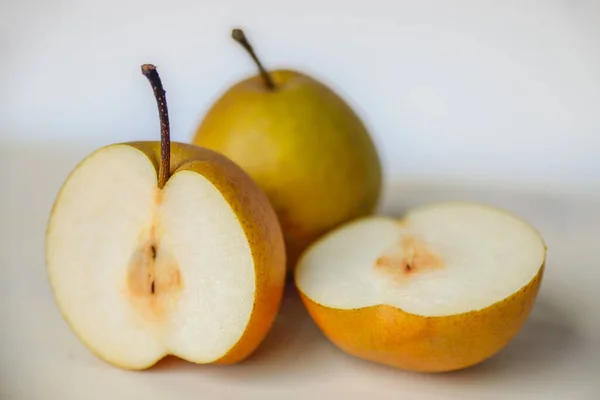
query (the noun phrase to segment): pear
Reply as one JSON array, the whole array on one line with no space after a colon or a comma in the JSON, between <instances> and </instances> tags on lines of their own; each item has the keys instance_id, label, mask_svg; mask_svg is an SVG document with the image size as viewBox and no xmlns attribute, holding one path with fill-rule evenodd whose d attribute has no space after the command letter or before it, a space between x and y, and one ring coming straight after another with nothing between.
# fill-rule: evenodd
<instances>
[{"instance_id":1,"label":"pear","mask_svg":"<svg viewBox=\"0 0 600 400\"><path fill-rule=\"evenodd\" d=\"M232 35L248 52L258 67L259 74L237 82L225 91L206 112L193 135L193 143L215 150L227 156L245 170L267 195L276 212L283 230L288 260L288 270L292 269L303 250L316 239L342 223L371 214L378 205L382 182L382 167L376 147L365 125L349 105L328 86L314 78L298 71L287 69L266 71L241 29L234 29Z\"/></svg>"},{"instance_id":2,"label":"pear","mask_svg":"<svg viewBox=\"0 0 600 400\"><path fill-rule=\"evenodd\" d=\"M161 141L112 144L95 151L84 159L68 177L59 192L49 218L46 236L46 257L48 278L58 307L68 325L83 344L102 360L121 368L137 370L148 368L167 355L173 355L195 363L229 364L239 362L251 355L270 329L281 303L285 279L285 248L282 234L275 212L264 194L245 172L229 159L211 150L184 143L171 143L166 98L158 73L153 65L143 65L142 71L152 85L157 101L161 124Z\"/></svg>"},{"instance_id":3,"label":"pear","mask_svg":"<svg viewBox=\"0 0 600 400\"><path fill-rule=\"evenodd\" d=\"M475 365L495 355L513 339L529 316L540 288L545 267L546 247L540 234L530 225L518 217L505 211L485 204L454 202L443 202L420 206L410 210L399 220L385 216L371 216L355 220L336 229L314 243L302 256L295 271L295 281L303 302L312 318L327 338L345 353L358 358L406 370L425 372L441 372L462 369Z\"/></svg>"}]
</instances>

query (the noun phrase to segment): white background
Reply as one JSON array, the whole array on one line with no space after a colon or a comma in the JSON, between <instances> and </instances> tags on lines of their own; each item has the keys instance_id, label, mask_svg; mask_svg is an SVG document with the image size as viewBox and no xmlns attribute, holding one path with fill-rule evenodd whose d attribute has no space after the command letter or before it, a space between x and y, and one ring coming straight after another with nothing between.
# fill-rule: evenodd
<instances>
[{"instance_id":1,"label":"white background","mask_svg":"<svg viewBox=\"0 0 600 400\"><path fill-rule=\"evenodd\" d=\"M337 89L365 119L381 152L388 179L460 180L470 182L500 182L542 189L562 189L573 186L600 192L600 2L591 0L557 1L367 1L179 0L163 1L3 0L0 12L0 129L2 141L65 152L72 150L77 160L96 147L113 142L158 138L155 104L148 83L139 72L140 63L156 63L167 90L174 140L189 141L195 126L213 100L234 81L256 72L250 59L229 37L231 27L243 27L268 68L293 67L314 75Z\"/></svg>"}]
</instances>

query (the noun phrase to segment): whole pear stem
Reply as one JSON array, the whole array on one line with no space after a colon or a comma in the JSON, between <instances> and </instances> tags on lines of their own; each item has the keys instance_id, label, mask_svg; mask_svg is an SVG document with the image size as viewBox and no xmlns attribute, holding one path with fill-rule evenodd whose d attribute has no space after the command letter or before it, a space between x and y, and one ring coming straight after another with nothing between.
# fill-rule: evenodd
<instances>
[{"instance_id":1,"label":"whole pear stem","mask_svg":"<svg viewBox=\"0 0 600 400\"><path fill-rule=\"evenodd\" d=\"M250 55L257 66L259 70L261 76L266 86L270 90L275 90L276 86L271 76L263 66L245 35L241 29L236 28L232 30L232 38L238 42Z\"/></svg>"},{"instance_id":2,"label":"whole pear stem","mask_svg":"<svg viewBox=\"0 0 600 400\"><path fill-rule=\"evenodd\" d=\"M164 89L160 78L155 66L151 64L145 64L141 66L141 68L143 74L149 81L152 87L158 107L161 129L161 155L158 178L158 186L161 190L165 185L169 178L170 170L170 128L167 103Z\"/></svg>"}]
</instances>

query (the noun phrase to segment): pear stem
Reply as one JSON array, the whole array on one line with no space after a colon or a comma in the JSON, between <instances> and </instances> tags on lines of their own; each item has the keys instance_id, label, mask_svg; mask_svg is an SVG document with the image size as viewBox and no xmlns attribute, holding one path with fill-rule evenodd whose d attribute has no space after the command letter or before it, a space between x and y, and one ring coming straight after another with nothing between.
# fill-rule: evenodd
<instances>
[{"instance_id":1,"label":"pear stem","mask_svg":"<svg viewBox=\"0 0 600 400\"><path fill-rule=\"evenodd\" d=\"M145 64L141 66L141 68L143 74L149 81L152 87L158 107L161 129L161 154L158 177L158 186L161 190L165 185L169 178L170 172L170 127L167 103L164 89L160 78L155 66L151 64Z\"/></svg>"},{"instance_id":2,"label":"pear stem","mask_svg":"<svg viewBox=\"0 0 600 400\"><path fill-rule=\"evenodd\" d=\"M245 35L241 29L236 28L232 30L232 38L240 44L250 55L257 66L259 70L261 76L267 88L272 91L276 89L276 86L271 76L263 66Z\"/></svg>"}]
</instances>

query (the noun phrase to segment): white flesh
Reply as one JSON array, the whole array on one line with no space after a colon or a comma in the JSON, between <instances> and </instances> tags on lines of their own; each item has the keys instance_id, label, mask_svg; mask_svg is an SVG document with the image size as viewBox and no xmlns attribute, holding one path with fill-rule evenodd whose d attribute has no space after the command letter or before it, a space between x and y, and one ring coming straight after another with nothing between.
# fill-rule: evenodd
<instances>
[{"instance_id":1,"label":"white flesh","mask_svg":"<svg viewBox=\"0 0 600 400\"><path fill-rule=\"evenodd\" d=\"M446 316L485 308L515 293L535 277L544 261L545 245L536 231L526 223L507 213L487 206L467 203L445 203L417 208L409 213L403 221L377 216L357 220L337 229L309 248L300 261L295 275L299 289L315 302L335 309L351 309L383 304L392 305L410 313L426 316ZM400 245L403 239L415 238L425 245L442 262L434 268L421 268L417 265L411 274L403 275L400 267L382 268L374 267L381 255L390 254L402 259L405 255Z\"/></svg>"},{"instance_id":2,"label":"white flesh","mask_svg":"<svg viewBox=\"0 0 600 400\"><path fill-rule=\"evenodd\" d=\"M102 149L86 159L68 179L59 196L49 226L47 240L47 261L49 278L59 306L77 336L98 354L109 361L130 368L145 367L168 353L196 362L209 362L221 357L239 340L245 329L253 307L255 283L253 259L243 230L233 211L217 189L200 174L184 171L172 175L160 196L154 167L144 154L129 146L118 145ZM149 283L145 279L149 261L143 257L151 243L152 231L156 237L155 294L151 294ZM142 257L136 275L128 281L128 273L135 257ZM167 287L169 279L178 274L180 284ZM138 297L132 294L132 280L138 284Z\"/></svg>"}]
</instances>

